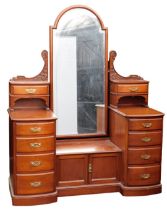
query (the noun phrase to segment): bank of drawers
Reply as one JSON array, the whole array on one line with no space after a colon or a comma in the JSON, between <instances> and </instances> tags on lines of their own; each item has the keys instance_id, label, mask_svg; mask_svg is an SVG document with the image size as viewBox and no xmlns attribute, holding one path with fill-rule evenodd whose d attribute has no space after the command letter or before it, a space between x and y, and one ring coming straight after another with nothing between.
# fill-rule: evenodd
<instances>
[{"instance_id":1,"label":"bank of drawers","mask_svg":"<svg viewBox=\"0 0 167 210\"><path fill-rule=\"evenodd\" d=\"M15 133L16 137L15 142L15 163L15 194L21 195L30 194L34 194L47 193L55 191L55 131L55 122L53 119L52 121L32 122L15 122Z\"/></svg>"},{"instance_id":2,"label":"bank of drawers","mask_svg":"<svg viewBox=\"0 0 167 210\"><path fill-rule=\"evenodd\" d=\"M153 185L158 184L160 183L161 171L161 165L160 167L161 161L162 127L162 118L148 118L144 119L141 118L137 119L129 119L129 128L128 151L128 161L127 180L127 184L130 186L136 186Z\"/></svg>"}]
</instances>

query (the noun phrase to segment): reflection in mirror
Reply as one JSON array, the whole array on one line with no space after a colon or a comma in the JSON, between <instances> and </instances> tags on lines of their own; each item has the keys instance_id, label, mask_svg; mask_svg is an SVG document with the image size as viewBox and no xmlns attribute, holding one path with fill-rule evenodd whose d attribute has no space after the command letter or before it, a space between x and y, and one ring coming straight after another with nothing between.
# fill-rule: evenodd
<instances>
[{"instance_id":1,"label":"reflection in mirror","mask_svg":"<svg viewBox=\"0 0 167 210\"><path fill-rule=\"evenodd\" d=\"M101 28L99 21L95 15L86 9L78 8L69 11L64 14L59 21L57 29L53 29L53 66L54 100L54 110L58 118L57 123L57 135L67 135L93 133L104 133L105 107L104 109L105 103L105 33Z\"/></svg>"}]
</instances>

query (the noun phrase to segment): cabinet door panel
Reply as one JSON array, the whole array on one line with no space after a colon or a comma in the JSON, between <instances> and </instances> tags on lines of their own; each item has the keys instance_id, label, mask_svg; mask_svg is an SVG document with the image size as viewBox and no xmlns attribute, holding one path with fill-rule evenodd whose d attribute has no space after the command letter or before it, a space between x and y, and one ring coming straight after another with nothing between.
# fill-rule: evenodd
<instances>
[{"instance_id":1,"label":"cabinet door panel","mask_svg":"<svg viewBox=\"0 0 167 210\"><path fill-rule=\"evenodd\" d=\"M90 164L88 168L89 176L89 182L92 183L96 184L97 183L110 183L119 180L118 166L118 162L119 156L116 154L96 154L90 156Z\"/></svg>"},{"instance_id":2,"label":"cabinet door panel","mask_svg":"<svg viewBox=\"0 0 167 210\"><path fill-rule=\"evenodd\" d=\"M69 155L65 156L58 156L57 162L58 170L57 169L58 177L58 186L73 186L87 184L87 167L88 161L87 155Z\"/></svg>"}]
</instances>

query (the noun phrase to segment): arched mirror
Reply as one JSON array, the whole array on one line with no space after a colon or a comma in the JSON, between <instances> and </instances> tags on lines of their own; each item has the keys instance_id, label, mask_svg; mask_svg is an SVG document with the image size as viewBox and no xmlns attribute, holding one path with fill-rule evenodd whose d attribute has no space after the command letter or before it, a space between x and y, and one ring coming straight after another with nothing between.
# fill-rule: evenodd
<instances>
[{"instance_id":1,"label":"arched mirror","mask_svg":"<svg viewBox=\"0 0 167 210\"><path fill-rule=\"evenodd\" d=\"M60 137L89 136L93 136L106 135L107 129L107 108L108 104L107 95L108 88L107 67L108 59L107 54L107 31L98 15L90 8L82 6L75 6L66 9L59 14L53 26L50 27L50 65L51 73L50 77L51 83L51 106L58 119L57 122L56 134Z\"/></svg>"}]
</instances>

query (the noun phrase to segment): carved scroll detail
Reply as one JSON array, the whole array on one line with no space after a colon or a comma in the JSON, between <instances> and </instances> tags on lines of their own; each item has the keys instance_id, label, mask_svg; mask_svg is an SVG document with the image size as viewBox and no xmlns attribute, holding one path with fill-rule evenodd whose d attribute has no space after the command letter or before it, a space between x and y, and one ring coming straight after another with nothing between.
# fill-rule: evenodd
<instances>
[{"instance_id":1,"label":"carved scroll detail","mask_svg":"<svg viewBox=\"0 0 167 210\"><path fill-rule=\"evenodd\" d=\"M137 75L129 75L128 77L124 77L118 74L115 69L114 66L114 61L117 55L116 51L110 51L109 60L109 68L110 76L110 80L143 80L143 78Z\"/></svg>"},{"instance_id":2,"label":"carved scroll detail","mask_svg":"<svg viewBox=\"0 0 167 210\"><path fill-rule=\"evenodd\" d=\"M48 52L45 50L44 49L41 53L42 59L43 57L44 64L43 68L39 74L34 77L28 78L24 76L20 76L14 77L10 80L13 81L23 81L21 80L29 81L48 81Z\"/></svg>"}]
</instances>

